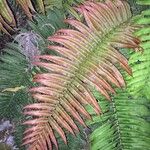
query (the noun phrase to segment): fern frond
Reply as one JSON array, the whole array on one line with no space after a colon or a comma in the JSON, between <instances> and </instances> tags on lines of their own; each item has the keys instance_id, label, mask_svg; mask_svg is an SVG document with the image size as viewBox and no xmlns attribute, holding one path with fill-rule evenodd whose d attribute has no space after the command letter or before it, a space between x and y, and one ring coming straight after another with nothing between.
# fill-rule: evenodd
<instances>
[{"instance_id":1,"label":"fern frond","mask_svg":"<svg viewBox=\"0 0 150 150\"><path fill-rule=\"evenodd\" d=\"M144 27L135 33L139 38L141 41L141 48L143 49L143 53L142 54L140 53L132 54L130 59L129 63L132 67L133 73L133 77L128 77L129 83L129 90L131 94L138 97L141 95L143 95L147 97L148 98L150 98L149 90L150 88L150 76L149 78L150 70L150 25L149 27L150 19L150 10L147 10L143 11L141 15L140 15L135 18L135 22L140 25Z\"/></svg>"},{"instance_id":2,"label":"fern frond","mask_svg":"<svg viewBox=\"0 0 150 150\"><path fill-rule=\"evenodd\" d=\"M63 23L64 18L64 14L63 11L56 8L52 9L54 10L49 10L46 15L40 14L35 15L34 17L34 21L29 21L29 24L32 29L35 33L40 35L42 37L47 40L48 36L53 35L57 30L61 28L65 28L66 26L64 22Z\"/></svg>"},{"instance_id":3,"label":"fern frond","mask_svg":"<svg viewBox=\"0 0 150 150\"><path fill-rule=\"evenodd\" d=\"M6 45L6 46L3 50L3 54L1 54L0 59L0 118L6 118L12 121L15 125L15 130L14 134L15 138L15 142L19 150L24 150L21 148L21 144L23 135L24 128L21 123L25 120L25 116L21 113L24 106L33 102L28 90L30 87L34 85L32 81L33 68L31 71L29 68L29 63L25 56L21 52L21 50L18 44L12 43L10 43Z\"/></svg>"},{"instance_id":4,"label":"fern frond","mask_svg":"<svg viewBox=\"0 0 150 150\"><path fill-rule=\"evenodd\" d=\"M149 145L150 135L149 129L150 123L144 118L147 118L150 114L149 110L147 106L149 105L148 99L144 97L140 97L136 98L132 97L128 91L129 90L118 90L117 93L118 93L113 99L111 105L107 105L107 107L104 107L105 112L100 118L96 117L97 122L96 120L95 123L100 126L99 127L95 129L91 135L90 134L91 145L91 149L94 150L103 150L108 149L106 150L119 149L149 149L150 143ZM97 100L98 98L100 105L101 103L101 97L97 95Z\"/></svg>"},{"instance_id":5,"label":"fern frond","mask_svg":"<svg viewBox=\"0 0 150 150\"><path fill-rule=\"evenodd\" d=\"M150 113L149 109L150 99L149 91L150 85L150 80L149 76L150 66L149 56L150 56L149 50L150 46L149 25L149 19L150 11L146 10L140 15L135 17L134 22L143 27L135 32L136 36L138 36L141 41L141 47L144 51L141 53L131 53L130 56L129 63L131 67L133 72L132 77L126 76L125 77L127 84L127 89L123 91L118 91L116 96L114 97L110 106L105 102L102 108L103 108L105 112L100 118L94 116L93 121L88 124L92 124L96 123L99 127L94 130L90 137L91 141L91 150L106 149L110 150L115 149L150 149L149 139L150 141L150 134L149 129L150 125L149 118ZM101 105L101 97L97 96L100 102Z\"/></svg>"},{"instance_id":6,"label":"fern frond","mask_svg":"<svg viewBox=\"0 0 150 150\"><path fill-rule=\"evenodd\" d=\"M32 19L32 11L35 12L35 11L31 2L31 0L16 0L17 4L19 4L22 8L25 13L28 17L30 19Z\"/></svg>"},{"instance_id":7,"label":"fern frond","mask_svg":"<svg viewBox=\"0 0 150 150\"><path fill-rule=\"evenodd\" d=\"M1 0L0 3L0 33L1 31L7 34L8 34L10 33L6 30L13 30L12 27L14 27L16 24L13 14L11 10L8 5L6 0Z\"/></svg>"},{"instance_id":8,"label":"fern frond","mask_svg":"<svg viewBox=\"0 0 150 150\"><path fill-rule=\"evenodd\" d=\"M129 68L127 60L118 50L118 48L132 48L139 49L139 39L134 36L133 33L137 28L136 26L130 23L131 14L129 5L124 1L117 0L115 3L109 0L105 3L96 3L87 1L87 2L75 9L85 16L85 24L79 21L71 19L65 20L65 22L77 29L61 29L53 36L48 38L50 41L58 44L49 46L49 48L60 53L63 56L54 56L46 55L36 57L42 60L39 62L35 62L34 64L48 70L48 73L38 74L34 77L34 81L40 84L38 87L35 87L30 90L33 94L33 97L37 100L36 103L29 105L24 108L24 114L32 116L32 120L28 120L23 124L30 125L30 128L26 130L23 145L29 145L28 150L40 149L52 149L52 142L58 150L57 142L55 136L55 131L60 135L65 143L67 143L67 141L64 130L65 129L74 135L74 133L79 130L72 117L82 125L87 127L82 118L83 117L90 119L91 117L84 106L90 104L96 113L100 115L101 111L98 103L92 94L90 89L92 85L95 88L110 101L110 93L115 93L115 92L110 83L114 84L118 87L124 87L125 83L123 77L117 68L118 64L130 74L132 74L130 67Z\"/></svg>"},{"instance_id":9,"label":"fern frond","mask_svg":"<svg viewBox=\"0 0 150 150\"><path fill-rule=\"evenodd\" d=\"M45 8L48 9L53 9L55 7L59 8L58 9L62 8L63 2L63 0L49 0L51 1L47 0L44 0Z\"/></svg>"},{"instance_id":10,"label":"fern frond","mask_svg":"<svg viewBox=\"0 0 150 150\"><path fill-rule=\"evenodd\" d=\"M39 8L44 15L45 12L44 1L43 0L39 0L37 1L36 1Z\"/></svg>"},{"instance_id":11,"label":"fern frond","mask_svg":"<svg viewBox=\"0 0 150 150\"><path fill-rule=\"evenodd\" d=\"M17 44L9 44L6 46L8 47L3 50L5 54L0 56L0 62L1 60L0 67L0 117L11 118L16 118L20 116L20 112L23 106L27 104L31 99L28 98L27 86L28 88L33 85L31 81L32 75L28 70L28 64L25 57L19 50L19 48Z\"/></svg>"},{"instance_id":12,"label":"fern frond","mask_svg":"<svg viewBox=\"0 0 150 150\"><path fill-rule=\"evenodd\" d=\"M21 5L21 6L25 13L28 17L30 19L32 19L32 12L35 12L35 10L32 3L33 1L35 5L37 4L37 10L39 7L39 10L43 13L45 13L45 6L48 10L48 8L53 9L53 7L60 8L62 8L62 0L34 0L36 1L26 0L16 0L19 5Z\"/></svg>"},{"instance_id":13,"label":"fern frond","mask_svg":"<svg viewBox=\"0 0 150 150\"><path fill-rule=\"evenodd\" d=\"M150 5L150 0L136 0L137 3L143 5Z\"/></svg>"}]
</instances>

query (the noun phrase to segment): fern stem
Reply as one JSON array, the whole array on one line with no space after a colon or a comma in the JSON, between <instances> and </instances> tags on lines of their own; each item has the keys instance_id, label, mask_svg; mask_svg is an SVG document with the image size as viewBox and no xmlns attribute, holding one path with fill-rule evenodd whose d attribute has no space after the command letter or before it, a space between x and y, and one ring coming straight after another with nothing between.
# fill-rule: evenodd
<instances>
[{"instance_id":1,"label":"fern stem","mask_svg":"<svg viewBox=\"0 0 150 150\"><path fill-rule=\"evenodd\" d=\"M122 141L121 136L121 130L119 125L119 121L118 117L117 112L115 101L112 97L112 105L114 116L114 120L115 118L114 122L117 126L116 129L118 130L116 131L118 135L118 139L119 143L118 144L121 149L123 149ZM115 122L116 122L117 123L115 123Z\"/></svg>"}]
</instances>

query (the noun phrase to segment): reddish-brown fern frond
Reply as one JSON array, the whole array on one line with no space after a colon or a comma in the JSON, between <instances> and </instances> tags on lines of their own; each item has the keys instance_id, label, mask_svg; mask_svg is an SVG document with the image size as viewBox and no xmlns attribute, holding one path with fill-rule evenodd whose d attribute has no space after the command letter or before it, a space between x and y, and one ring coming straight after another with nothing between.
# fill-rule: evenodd
<instances>
[{"instance_id":1,"label":"reddish-brown fern frond","mask_svg":"<svg viewBox=\"0 0 150 150\"><path fill-rule=\"evenodd\" d=\"M64 21L76 29L60 29L56 34L49 38L50 42L58 43L53 45L49 46L50 49L58 52L62 56L49 56L51 55L36 56L42 61L38 62L35 62L35 65L42 67L48 70L48 73L36 74L33 80L41 85L30 90L33 94L33 98L37 100L36 104L32 104L25 107L24 114L32 116L32 119L24 122L31 127L25 131L24 145L28 145L28 150L43 150L52 149L53 143L58 150L57 142L55 136L55 131L61 136L65 143L67 142L64 130L65 129L74 135L76 131L79 130L74 120L77 120L81 125L86 126L84 122L83 117L90 119L91 117L85 108L85 105L90 104L96 113L100 115L101 110L90 89L91 86L95 87L100 93L106 97L106 99L110 100L110 93L116 93L112 87L111 84L121 87L126 86L123 78L116 66L117 63L130 74L132 73L127 60L118 50L120 48L131 48L135 49L139 48L139 40L133 36L133 32L135 31L136 27L130 23L131 15L129 5L124 1L117 0L113 2L109 0L104 3L96 3L87 1L82 5L75 9L84 15L85 20L85 24L76 20L70 19Z\"/></svg>"}]
</instances>

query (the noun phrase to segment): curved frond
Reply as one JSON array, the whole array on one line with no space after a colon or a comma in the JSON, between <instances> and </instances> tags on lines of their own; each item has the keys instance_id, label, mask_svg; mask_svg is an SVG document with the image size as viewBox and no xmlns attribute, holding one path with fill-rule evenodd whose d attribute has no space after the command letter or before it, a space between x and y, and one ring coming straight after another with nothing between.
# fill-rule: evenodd
<instances>
[{"instance_id":1,"label":"curved frond","mask_svg":"<svg viewBox=\"0 0 150 150\"><path fill-rule=\"evenodd\" d=\"M27 88L30 88L28 87L33 86L33 83L31 81L32 75L30 71L28 71L28 63L26 60L25 56L21 53L18 45L17 44L13 44L11 43L10 45L9 43L5 49L3 49L4 54L0 56L0 117L3 118L10 118L10 119L14 118L19 118L20 116L20 112L24 106L30 102L31 102L31 98L29 98Z\"/></svg>"},{"instance_id":2,"label":"curved frond","mask_svg":"<svg viewBox=\"0 0 150 150\"><path fill-rule=\"evenodd\" d=\"M63 7L62 0L34 0L36 1L28 0L16 0L17 3L16 3L14 7L16 8L17 4L21 6L23 11L27 15L30 20L32 20L33 16L34 15L36 10L40 10L41 12L45 13L45 12L46 7L48 11L48 7L49 9L53 9L57 8L62 9ZM17 20L17 17L15 13L14 15L12 11L11 10L12 6L9 6L6 0L1 0L0 3L0 33L1 31L7 34L9 34L9 31L12 31L16 26L16 22L14 18L14 16L15 16ZM64 11L61 15L63 14L64 16Z\"/></svg>"},{"instance_id":3,"label":"curved frond","mask_svg":"<svg viewBox=\"0 0 150 150\"><path fill-rule=\"evenodd\" d=\"M28 17L30 19L32 19L32 12L31 11L35 12L35 11L31 2L31 0L16 0L17 3L21 6L25 13Z\"/></svg>"},{"instance_id":4,"label":"curved frond","mask_svg":"<svg viewBox=\"0 0 150 150\"><path fill-rule=\"evenodd\" d=\"M141 47L143 50L142 54L140 53L132 54L130 59L129 63L132 67L133 73L133 77L128 77L129 83L129 90L132 95L139 97L141 94L147 97L148 98L150 98L150 92L149 94L150 84L150 76L149 78L150 70L150 25L149 27L150 19L150 10L145 10L147 11L143 11L141 15L140 15L135 18L135 22L140 25L144 27L135 33L140 39L141 41Z\"/></svg>"},{"instance_id":5,"label":"curved frond","mask_svg":"<svg viewBox=\"0 0 150 150\"><path fill-rule=\"evenodd\" d=\"M150 0L136 0L137 3L143 5L150 5Z\"/></svg>"},{"instance_id":6,"label":"curved frond","mask_svg":"<svg viewBox=\"0 0 150 150\"><path fill-rule=\"evenodd\" d=\"M123 90L118 90L117 93L118 93L113 99L111 105L109 105L105 104L103 108L104 108L105 112L101 117L94 117L94 123L96 123L98 127L94 130L90 136L91 149L94 150L106 150L104 149L111 150L124 149L128 150L133 149L149 149L150 132L149 131L150 123L146 118L150 115L149 108L147 107L149 104L149 100L144 97L133 98L127 90L121 91ZM97 95L97 99L98 99L100 104L105 102L101 102L101 97Z\"/></svg>"},{"instance_id":7,"label":"curved frond","mask_svg":"<svg viewBox=\"0 0 150 150\"><path fill-rule=\"evenodd\" d=\"M6 0L1 0L0 3L0 33L1 31L7 34L9 34L8 30L13 30L12 27L14 27L16 24L13 14L11 10L8 5Z\"/></svg>"},{"instance_id":8,"label":"curved frond","mask_svg":"<svg viewBox=\"0 0 150 150\"><path fill-rule=\"evenodd\" d=\"M63 11L55 8L55 9L48 11L46 15L40 14L39 14L35 16L34 17L34 21L30 21L29 24L33 31L40 35L42 38L46 39L47 42L48 35L49 36L55 33L55 31L61 28L65 28L66 25L65 24L63 21L64 20L64 16Z\"/></svg>"},{"instance_id":9,"label":"curved frond","mask_svg":"<svg viewBox=\"0 0 150 150\"><path fill-rule=\"evenodd\" d=\"M105 102L101 101L101 96L96 96L100 104L103 103L102 107L105 112L100 118L94 116L92 123L90 122L89 124L97 124L99 127L94 130L90 137L91 145L91 150L96 150L100 149L101 150L124 149L128 150L133 149L150 149L150 134L149 130L150 124L149 119L150 113L149 109L150 101L150 96L149 92L150 86L150 77L149 79L150 63L149 59L150 53L150 40L149 19L150 11L146 9L142 14L135 17L134 22L142 26L143 27L135 32L136 36L138 36L141 41L141 47L144 51L141 53L131 53L130 56L129 63L131 67L133 72L131 77L125 76L127 84L127 89L123 91L117 91L118 94L113 98L111 105L109 105Z\"/></svg>"},{"instance_id":10,"label":"curved frond","mask_svg":"<svg viewBox=\"0 0 150 150\"><path fill-rule=\"evenodd\" d=\"M55 131L60 135L65 143L68 143L65 134L65 129L74 135L78 128L74 120L78 121L81 125L86 126L82 117L90 119L91 117L84 106L90 104L93 108L96 114L100 114L102 111L98 103L91 92L91 87L96 88L106 99L110 100L110 94L115 93L113 86L122 87L126 86L122 75L117 68L118 64L131 75L132 73L127 60L118 50L120 48L132 48L138 51L140 40L133 35L133 33L138 27L130 23L131 14L129 5L124 1L117 0L115 3L109 0L105 3L96 3L87 1L82 5L75 9L84 15L85 23L76 20L70 19L64 21L76 29L62 29L57 31L56 34L49 38L50 42L57 43L48 47L58 52L61 56L51 56L49 55L37 56L41 61L33 63L34 64L47 70L47 73L39 74L35 75L34 80L35 82L39 83L39 87L35 87L30 90L33 94L33 96L36 100L36 103L29 105L24 108L24 114L32 116L32 120L27 120L24 124L31 126L24 133L23 145L28 145L28 150L41 149L52 149L53 143L57 149L58 145L55 136Z\"/></svg>"}]
</instances>

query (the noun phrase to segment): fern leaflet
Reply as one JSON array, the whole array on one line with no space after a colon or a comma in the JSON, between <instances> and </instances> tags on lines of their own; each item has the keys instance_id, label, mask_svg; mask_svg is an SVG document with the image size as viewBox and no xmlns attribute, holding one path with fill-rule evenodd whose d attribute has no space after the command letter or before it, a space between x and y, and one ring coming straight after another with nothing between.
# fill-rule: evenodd
<instances>
[{"instance_id":1,"label":"fern leaflet","mask_svg":"<svg viewBox=\"0 0 150 150\"><path fill-rule=\"evenodd\" d=\"M48 55L36 56L42 61L33 63L36 65L44 68L48 70L48 73L38 74L34 77L34 81L40 84L38 87L35 87L30 90L33 94L33 96L36 100L35 104L27 105L24 109L24 114L27 115L33 116L32 120L27 120L24 124L30 125L30 128L26 130L23 145L28 145L28 150L41 149L52 149L52 142L58 150L58 145L55 136L55 131L60 135L65 143L67 143L67 141L64 130L65 129L74 135L78 128L73 118L78 121L81 125L86 126L82 117L90 119L91 117L84 106L90 104L96 113L100 115L101 111L100 107L90 90L91 86L95 87L95 88L110 101L110 93L116 93L110 84L111 83L119 87L124 87L125 83L123 77L115 65L118 64L130 74L132 74L130 67L129 68L127 60L118 50L118 48L132 48L136 50L139 49L139 39L134 36L133 33L138 27L130 22L131 14L129 5L124 1L117 0L115 3L109 0L105 3L96 3L88 1L75 9L81 13L85 17L86 24L73 19L67 19L65 22L77 29L62 29L57 31L56 34L49 38L50 41L58 44L50 45L49 48L60 53L61 56L54 56Z\"/></svg>"}]
</instances>

